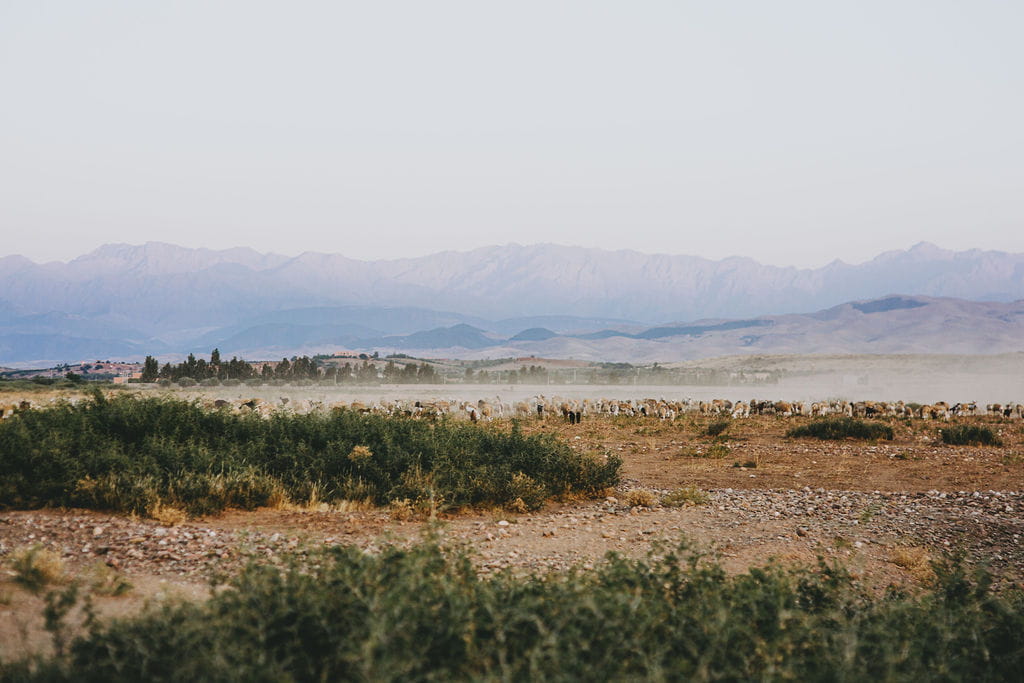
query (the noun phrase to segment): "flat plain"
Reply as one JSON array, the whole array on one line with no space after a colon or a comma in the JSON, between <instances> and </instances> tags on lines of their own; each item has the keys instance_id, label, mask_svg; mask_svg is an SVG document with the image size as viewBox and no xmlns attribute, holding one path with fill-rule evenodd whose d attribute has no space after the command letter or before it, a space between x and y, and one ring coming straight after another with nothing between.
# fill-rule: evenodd
<instances>
[{"instance_id":1,"label":"flat plain","mask_svg":"<svg viewBox=\"0 0 1024 683\"><path fill-rule=\"evenodd\" d=\"M893 440L822 440L787 437L787 431L813 418L763 415L724 420L694 411L669 418L586 415L577 425L554 413L515 421L524 433L551 433L577 451L622 458L621 484L595 498L553 500L536 512L518 512L497 508L427 513L361 504L286 505L186 519L155 519L75 509L7 510L0 512L0 552L6 561L18 550L38 544L59 554L66 569L64 580L110 581L111 571L134 587L119 597L96 592L94 604L101 617L135 613L145 603L170 597L204 598L210 574L234 569L251 560L279 564L305 549L351 544L371 551L386 543L412 544L428 533L470 549L478 572L554 570L592 566L609 552L642 557L655 541L687 538L735 572L770 561L810 566L821 560L840 562L870 589L925 586L931 575L930 561L948 554L962 554L970 565L988 567L999 589L1024 586L1024 422L984 415L940 420L881 418L894 429ZM0 584L0 657L49 648L50 640L42 625L43 598L18 587L10 570ZM958 423L986 427L1000 438L1000 446L957 446L943 443L940 431ZM309 388L263 387L281 410L295 410L309 399ZM585 388L587 394L633 398L632 387ZM482 423L484 429L511 430L513 420L502 418ZM434 398L425 388L405 387L406 400ZM185 395L207 401L226 394L224 387L207 396L191 392ZM462 387L466 401L476 396ZM37 395L36 403L54 397ZM466 419L464 411L449 419Z\"/></svg>"}]
</instances>

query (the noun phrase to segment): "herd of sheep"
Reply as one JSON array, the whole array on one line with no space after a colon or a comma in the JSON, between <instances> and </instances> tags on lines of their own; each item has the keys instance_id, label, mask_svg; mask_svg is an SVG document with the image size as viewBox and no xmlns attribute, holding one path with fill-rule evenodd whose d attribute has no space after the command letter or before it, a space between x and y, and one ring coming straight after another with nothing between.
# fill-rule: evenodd
<instances>
[{"instance_id":1,"label":"herd of sheep","mask_svg":"<svg viewBox=\"0 0 1024 683\"><path fill-rule=\"evenodd\" d=\"M826 416L915 418L937 420L947 420L955 417L983 415L1024 420L1024 403L986 404L983 411L975 402L918 404L901 401L891 402L833 400L817 402L754 400L733 402L722 398L708 401L655 399L651 398L622 400L608 399L571 399L538 395L526 400L507 402L500 399L469 401L445 400L395 400L336 402L282 397L275 401L252 398L231 400L206 398L202 401L208 408L269 416L276 411L304 413L328 410L351 410L356 412L429 418L448 416L463 417L474 422L503 418L560 418L576 424L586 417L605 416L651 417L666 420L689 414L738 418L761 415L822 417ZM0 420L34 407L27 399L0 405Z\"/></svg>"},{"instance_id":2,"label":"herd of sheep","mask_svg":"<svg viewBox=\"0 0 1024 683\"><path fill-rule=\"evenodd\" d=\"M440 400L394 400L338 402L328 403L311 399L295 400L283 397L276 402L249 399L232 402L222 400L208 401L210 408L254 411L264 414L283 409L298 412L311 412L321 410L351 410L356 412L434 418L445 416L460 416L475 422L503 418L561 418L573 424L586 417L609 416L651 417L666 420L689 414L743 418L753 415L802 416L896 417L944 420L964 416L986 415L1017 419L1024 419L1024 403L986 404L983 412L975 402L950 404L943 402L923 405L903 402L848 401L842 400L815 402L753 400L734 402L722 399L706 401L656 399L652 398L623 400L607 399L573 399L538 395L526 400L507 402L498 397L476 401Z\"/></svg>"}]
</instances>

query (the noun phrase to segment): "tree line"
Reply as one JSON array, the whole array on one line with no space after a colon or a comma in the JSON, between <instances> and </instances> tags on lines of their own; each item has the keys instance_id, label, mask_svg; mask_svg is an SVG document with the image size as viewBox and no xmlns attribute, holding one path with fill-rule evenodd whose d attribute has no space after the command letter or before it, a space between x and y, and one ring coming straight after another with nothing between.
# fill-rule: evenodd
<instances>
[{"instance_id":1,"label":"tree line","mask_svg":"<svg viewBox=\"0 0 1024 683\"><path fill-rule=\"evenodd\" d=\"M252 379L294 381L298 380L333 381L340 384L407 383L439 383L442 378L435 368L426 362L397 364L390 359L381 371L368 357L360 363L347 362L341 366L324 363L322 357L297 356L274 362L253 363L233 357L228 361L223 361L218 349L213 349L209 361L189 353L187 359L177 364L167 363L161 365L153 356L147 356L143 364L141 382L193 380L199 382L213 379L220 380L248 380Z\"/></svg>"}]
</instances>

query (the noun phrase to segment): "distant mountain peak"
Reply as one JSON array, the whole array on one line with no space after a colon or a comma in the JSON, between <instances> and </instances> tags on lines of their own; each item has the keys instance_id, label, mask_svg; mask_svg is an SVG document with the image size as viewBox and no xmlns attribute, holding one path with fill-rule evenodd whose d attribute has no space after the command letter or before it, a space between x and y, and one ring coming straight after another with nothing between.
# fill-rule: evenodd
<instances>
[{"instance_id":1,"label":"distant mountain peak","mask_svg":"<svg viewBox=\"0 0 1024 683\"><path fill-rule=\"evenodd\" d=\"M380 338L423 331L435 335L420 342L461 340L463 347L490 345L511 335L580 332L573 343L614 339L628 344L654 325L646 340L693 326L694 336L721 334L706 321L743 321L776 314L811 314L821 323L836 317L868 317L852 306L833 312L843 302L857 302L881 314L895 306L914 316L907 301L922 297L951 297L963 300L1012 301L1024 298L1024 255L990 251L948 251L926 242L855 265L838 262L816 269L769 266L743 257L714 260L691 256L615 251L547 244L491 246L462 252L450 251L423 257L362 262L341 255L311 251L295 257L259 253L251 249L194 249L158 242L139 245L109 243L68 263L37 264L19 257L0 258L0 293L24 335L28 334L33 314L62 313L87 322L137 330L136 340L149 336L181 349L220 330L224 338L258 338L259 332L245 333L278 312L308 310L290 315L316 327L318 310L336 317L330 334L380 333ZM764 331L752 324L746 334L752 348ZM366 317L340 310L346 307L366 307ZM298 334L279 338L319 340L316 336ZM575 327L573 318L602 322ZM879 304L868 303L896 295L903 299ZM699 321L688 325L660 325L666 321Z\"/></svg>"},{"instance_id":2,"label":"distant mountain peak","mask_svg":"<svg viewBox=\"0 0 1024 683\"><path fill-rule=\"evenodd\" d=\"M942 259L952 257L955 252L941 248L933 243L925 241L921 241L912 246L905 254L916 259Z\"/></svg>"},{"instance_id":3,"label":"distant mountain peak","mask_svg":"<svg viewBox=\"0 0 1024 683\"><path fill-rule=\"evenodd\" d=\"M203 248L189 248L165 242L151 241L142 244L108 243L70 261L67 266L70 270L87 273L115 271L119 269L142 270L148 273L169 273L188 272L221 264L232 264L259 270L275 266L287 261L289 257L271 253L264 254L247 247L236 247L219 250Z\"/></svg>"}]
</instances>

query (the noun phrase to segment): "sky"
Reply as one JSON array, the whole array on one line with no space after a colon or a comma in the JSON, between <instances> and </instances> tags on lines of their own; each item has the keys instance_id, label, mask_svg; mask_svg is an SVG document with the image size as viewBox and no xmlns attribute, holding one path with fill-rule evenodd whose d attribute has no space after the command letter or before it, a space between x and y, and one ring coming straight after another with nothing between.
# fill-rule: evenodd
<instances>
[{"instance_id":1,"label":"sky","mask_svg":"<svg viewBox=\"0 0 1024 683\"><path fill-rule=\"evenodd\" d=\"M335 2L3 0L0 4L0 255L21 254L38 261L70 259L106 243L160 241L208 249L241 246L291 255L315 250L364 259L404 257L497 244L542 242L720 258L738 254L776 265L819 266L837 258L854 263L925 240L950 249L1024 249L1024 2L875 0L848 2L517 0Z\"/></svg>"}]
</instances>

